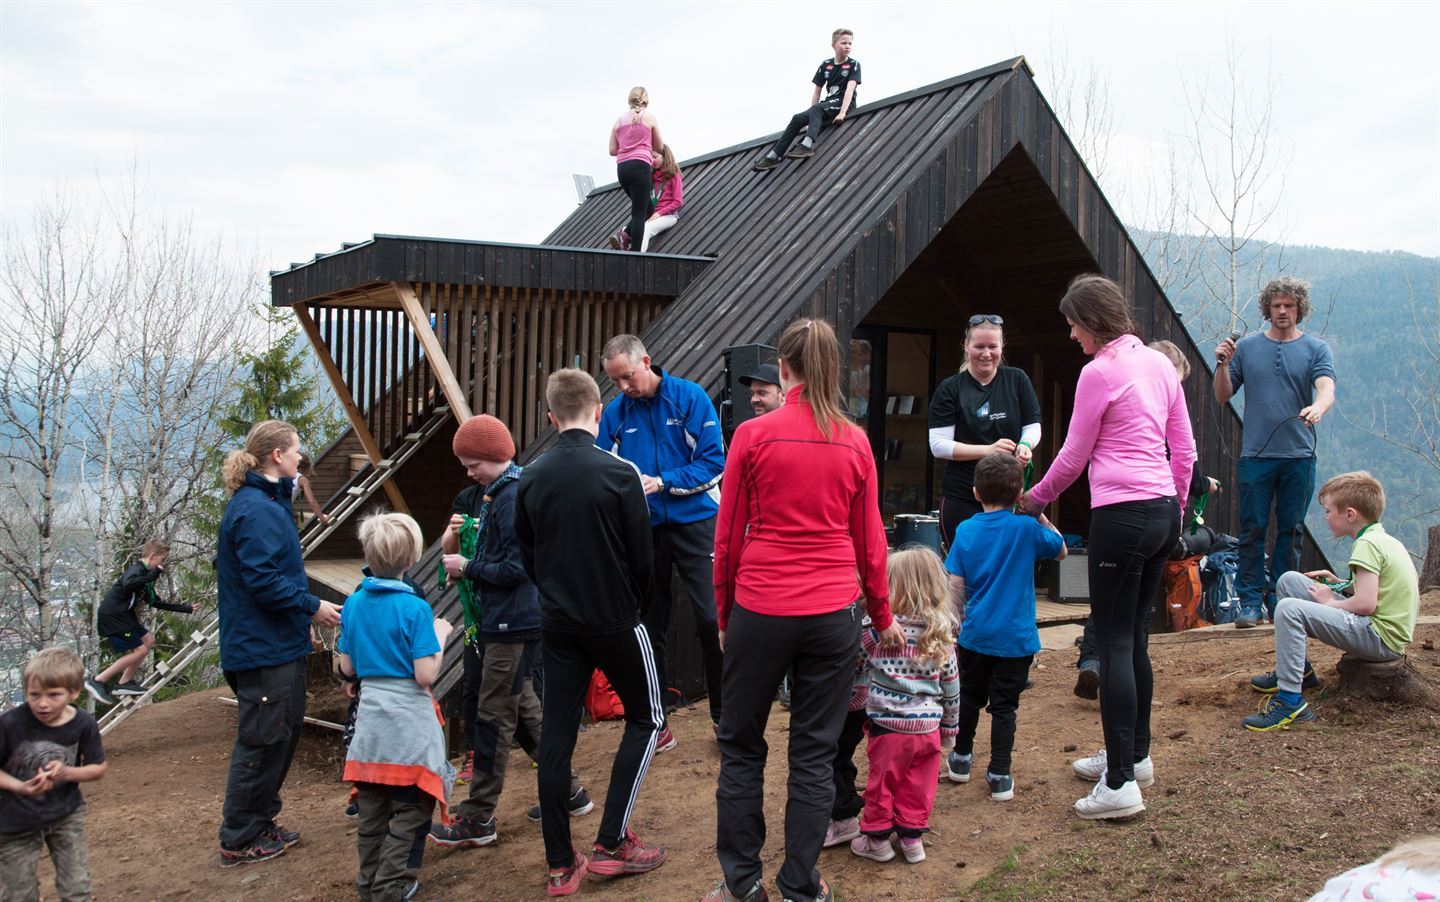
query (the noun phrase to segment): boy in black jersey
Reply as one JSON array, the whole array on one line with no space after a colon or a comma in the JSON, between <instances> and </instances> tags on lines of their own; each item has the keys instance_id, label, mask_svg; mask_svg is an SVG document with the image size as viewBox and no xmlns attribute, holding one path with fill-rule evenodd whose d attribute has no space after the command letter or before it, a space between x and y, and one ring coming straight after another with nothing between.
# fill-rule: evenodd
<instances>
[{"instance_id":1,"label":"boy in black jersey","mask_svg":"<svg viewBox=\"0 0 1440 902\"><path fill-rule=\"evenodd\" d=\"M651 645L640 615L650 591L653 557L649 509L637 468L595 444L602 411L599 389L588 372L563 368L550 376L546 386L547 416L560 434L552 447L523 470L517 489L515 527L523 566L538 590L545 680L539 770L541 821L549 870L547 892L552 896L575 893L585 873L605 876L640 873L659 867L666 859L665 849L642 844L627 823L665 720ZM571 786L571 764L583 698L595 668L604 672L624 704L626 725L614 762L598 836L588 860L572 848L568 807Z\"/></svg>"},{"instance_id":2,"label":"boy in black jersey","mask_svg":"<svg viewBox=\"0 0 1440 902\"><path fill-rule=\"evenodd\" d=\"M820 63L812 80L814 86L810 108L793 116L781 137L753 167L757 171L765 171L778 165L782 157L802 159L812 156L820 132L826 123L840 124L857 104L857 86L862 82L860 63L849 56L853 40L853 31L841 28L832 33L833 59L826 59ZM790 146L803 128L807 132L793 151Z\"/></svg>"}]
</instances>

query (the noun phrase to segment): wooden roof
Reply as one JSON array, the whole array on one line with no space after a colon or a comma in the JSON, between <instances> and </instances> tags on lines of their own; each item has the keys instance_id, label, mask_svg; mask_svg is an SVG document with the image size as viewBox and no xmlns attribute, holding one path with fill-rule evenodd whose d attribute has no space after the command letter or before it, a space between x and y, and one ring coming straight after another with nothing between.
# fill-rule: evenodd
<instances>
[{"instance_id":1,"label":"wooden roof","mask_svg":"<svg viewBox=\"0 0 1440 902\"><path fill-rule=\"evenodd\" d=\"M359 292L368 287L396 281L439 284L499 286L676 297L712 262L708 258L661 253L639 255L592 247L544 246L375 234L369 241L343 245L340 251L316 255L311 261L292 264L288 270L271 272L272 306L285 306Z\"/></svg>"}]
</instances>

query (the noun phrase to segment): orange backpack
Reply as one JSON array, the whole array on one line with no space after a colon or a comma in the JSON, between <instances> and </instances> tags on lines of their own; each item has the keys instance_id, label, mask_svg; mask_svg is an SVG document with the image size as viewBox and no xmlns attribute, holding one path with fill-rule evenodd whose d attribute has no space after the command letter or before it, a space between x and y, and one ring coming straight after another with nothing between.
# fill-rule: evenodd
<instances>
[{"instance_id":1,"label":"orange backpack","mask_svg":"<svg viewBox=\"0 0 1440 902\"><path fill-rule=\"evenodd\" d=\"M604 673L597 669L593 673L585 699L585 707L593 721L624 719L624 706Z\"/></svg>"},{"instance_id":2,"label":"orange backpack","mask_svg":"<svg viewBox=\"0 0 1440 902\"><path fill-rule=\"evenodd\" d=\"M1167 612L1171 630L1177 632L1209 624L1199 616L1198 610L1202 596L1202 588L1199 571L1200 555L1166 563L1163 576Z\"/></svg>"}]
</instances>

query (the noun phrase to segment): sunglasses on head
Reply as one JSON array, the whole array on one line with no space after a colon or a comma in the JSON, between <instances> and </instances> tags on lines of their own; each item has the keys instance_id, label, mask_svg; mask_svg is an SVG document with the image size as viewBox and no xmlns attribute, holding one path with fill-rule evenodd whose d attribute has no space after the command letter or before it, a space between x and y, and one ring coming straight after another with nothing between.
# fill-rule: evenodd
<instances>
[{"instance_id":1,"label":"sunglasses on head","mask_svg":"<svg viewBox=\"0 0 1440 902\"><path fill-rule=\"evenodd\" d=\"M969 325L973 327L987 322L996 325L1003 325L1004 321L1001 316L992 314L977 314L969 318Z\"/></svg>"}]
</instances>

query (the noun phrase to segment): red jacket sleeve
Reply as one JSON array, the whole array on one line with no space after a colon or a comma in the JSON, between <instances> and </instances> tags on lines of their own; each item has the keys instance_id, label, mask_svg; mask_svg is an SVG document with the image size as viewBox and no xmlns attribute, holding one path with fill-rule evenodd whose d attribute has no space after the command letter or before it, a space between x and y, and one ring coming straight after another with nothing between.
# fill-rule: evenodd
<instances>
[{"instance_id":1,"label":"red jacket sleeve","mask_svg":"<svg viewBox=\"0 0 1440 902\"><path fill-rule=\"evenodd\" d=\"M713 568L714 592L719 630L725 631L734 597L735 582L749 516L749 496L746 489L748 448L747 430L737 430L728 453L721 485L721 499L716 523Z\"/></svg>"},{"instance_id":2,"label":"red jacket sleeve","mask_svg":"<svg viewBox=\"0 0 1440 902\"><path fill-rule=\"evenodd\" d=\"M864 469L862 488L852 501L850 516L850 532L859 574L861 588L866 597L867 611L876 632L886 630L892 621L888 598L887 545L878 499L878 482L875 461L863 434L857 441Z\"/></svg>"}]
</instances>

